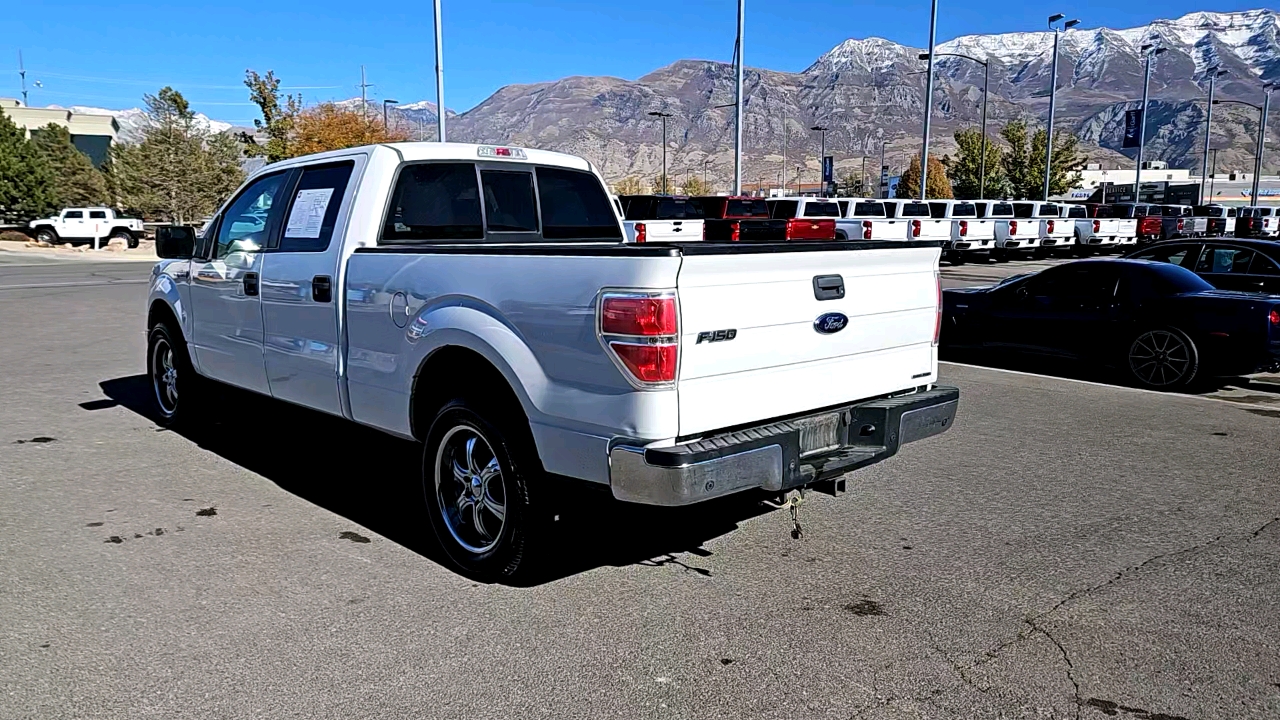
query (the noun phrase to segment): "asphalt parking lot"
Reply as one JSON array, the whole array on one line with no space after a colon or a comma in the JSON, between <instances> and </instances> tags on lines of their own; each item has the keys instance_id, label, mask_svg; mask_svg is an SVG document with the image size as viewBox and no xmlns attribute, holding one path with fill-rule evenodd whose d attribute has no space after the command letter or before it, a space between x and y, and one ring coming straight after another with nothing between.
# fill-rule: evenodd
<instances>
[{"instance_id":1,"label":"asphalt parking lot","mask_svg":"<svg viewBox=\"0 0 1280 720\"><path fill-rule=\"evenodd\" d=\"M448 570L414 509L413 446L308 412L229 395L221 421L193 437L160 430L145 414L143 307L147 264L0 262L0 363L7 372L0 417L0 718L270 717L591 718L1137 718L1152 720L1279 717L1280 702L1280 385L1249 377L1195 396L1147 392L1020 371L944 364L941 375L964 393L955 428L854 476L842 498L810 494L799 512L804 536L793 540L787 513L733 498L675 512L628 508L587 495L568 497L555 574L531 588L478 585ZM976 284L1038 265L1030 262L943 269L948 284Z\"/></svg>"}]
</instances>

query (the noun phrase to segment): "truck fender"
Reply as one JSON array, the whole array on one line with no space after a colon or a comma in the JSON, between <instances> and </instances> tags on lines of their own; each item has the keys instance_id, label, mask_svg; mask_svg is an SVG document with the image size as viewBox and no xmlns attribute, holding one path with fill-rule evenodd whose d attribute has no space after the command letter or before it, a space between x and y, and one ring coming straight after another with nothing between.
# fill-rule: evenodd
<instances>
[{"instance_id":1,"label":"truck fender","mask_svg":"<svg viewBox=\"0 0 1280 720\"><path fill-rule=\"evenodd\" d=\"M497 310L471 299L443 298L422 310L406 325L406 338L413 349L405 368L413 368L413 376L406 379L405 397L411 397L423 368L436 351L451 346L466 348L484 357L504 378L518 399L527 418L533 423L543 417L550 383L544 370L528 344L515 328L506 322Z\"/></svg>"},{"instance_id":2,"label":"truck fender","mask_svg":"<svg viewBox=\"0 0 1280 720\"><path fill-rule=\"evenodd\" d=\"M189 314L182 301L178 291L177 282L187 280L183 273L189 273L189 267L186 261L162 261L153 268L147 302L148 314L148 333L160 310L159 306L164 305L178 321L179 325L178 329L187 341L191 338Z\"/></svg>"}]
</instances>

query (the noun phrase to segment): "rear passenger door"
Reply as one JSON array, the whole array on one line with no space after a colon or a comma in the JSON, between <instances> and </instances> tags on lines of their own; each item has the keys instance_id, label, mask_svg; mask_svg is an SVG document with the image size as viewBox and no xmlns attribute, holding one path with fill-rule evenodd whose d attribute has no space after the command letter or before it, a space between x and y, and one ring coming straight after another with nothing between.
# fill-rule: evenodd
<instances>
[{"instance_id":1,"label":"rear passenger door","mask_svg":"<svg viewBox=\"0 0 1280 720\"><path fill-rule=\"evenodd\" d=\"M338 296L342 283L340 263L353 187L366 158L362 156L295 169L286 184L282 229L264 252L261 283L262 322L264 331L263 354L271 396L341 416L344 406L338 381L343 361L340 344L340 320L343 299Z\"/></svg>"},{"instance_id":2,"label":"rear passenger door","mask_svg":"<svg viewBox=\"0 0 1280 720\"><path fill-rule=\"evenodd\" d=\"M1255 255L1253 251L1245 248L1214 244L1208 244L1199 259L1195 272L1216 288L1227 290L1248 291L1257 292L1262 290L1265 283L1260 279L1255 279L1250 273L1250 267Z\"/></svg>"}]
</instances>

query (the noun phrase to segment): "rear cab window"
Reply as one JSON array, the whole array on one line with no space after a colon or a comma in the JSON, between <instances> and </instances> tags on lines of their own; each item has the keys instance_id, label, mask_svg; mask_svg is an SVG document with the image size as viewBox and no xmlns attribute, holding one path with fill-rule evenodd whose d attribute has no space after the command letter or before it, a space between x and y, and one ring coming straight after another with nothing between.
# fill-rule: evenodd
<instances>
[{"instance_id":1,"label":"rear cab window","mask_svg":"<svg viewBox=\"0 0 1280 720\"><path fill-rule=\"evenodd\" d=\"M729 198L725 204L724 218L752 218L767 219L771 217L770 208L764 199L738 198Z\"/></svg>"},{"instance_id":2,"label":"rear cab window","mask_svg":"<svg viewBox=\"0 0 1280 720\"><path fill-rule=\"evenodd\" d=\"M796 218L798 211L799 201L777 200L770 200L766 203L769 210L769 216L774 219L787 219Z\"/></svg>"},{"instance_id":3,"label":"rear cab window","mask_svg":"<svg viewBox=\"0 0 1280 720\"><path fill-rule=\"evenodd\" d=\"M977 208L973 203L963 202L952 203L951 214L952 218L977 218Z\"/></svg>"},{"instance_id":4,"label":"rear cab window","mask_svg":"<svg viewBox=\"0 0 1280 720\"><path fill-rule=\"evenodd\" d=\"M1083 206L1073 206L1068 209L1067 217L1072 218L1087 218L1088 214L1086 210Z\"/></svg>"},{"instance_id":5,"label":"rear cab window","mask_svg":"<svg viewBox=\"0 0 1280 720\"><path fill-rule=\"evenodd\" d=\"M944 202L930 202L929 205L930 216L935 219L947 218L947 211L948 203Z\"/></svg>"},{"instance_id":6,"label":"rear cab window","mask_svg":"<svg viewBox=\"0 0 1280 720\"><path fill-rule=\"evenodd\" d=\"M1040 206L1039 213L1039 217L1056 218L1062 216L1058 205L1045 204Z\"/></svg>"},{"instance_id":7,"label":"rear cab window","mask_svg":"<svg viewBox=\"0 0 1280 720\"><path fill-rule=\"evenodd\" d=\"M909 203L904 203L900 205L900 217L930 217L930 211L929 206L922 202L911 202Z\"/></svg>"},{"instance_id":8,"label":"rear cab window","mask_svg":"<svg viewBox=\"0 0 1280 720\"><path fill-rule=\"evenodd\" d=\"M857 202L854 205L853 217L885 217L885 204L877 202Z\"/></svg>"},{"instance_id":9,"label":"rear cab window","mask_svg":"<svg viewBox=\"0 0 1280 720\"><path fill-rule=\"evenodd\" d=\"M1030 203L1014 203L1013 206L1014 217L1019 218L1033 218L1034 206Z\"/></svg>"},{"instance_id":10,"label":"rear cab window","mask_svg":"<svg viewBox=\"0 0 1280 720\"><path fill-rule=\"evenodd\" d=\"M803 217L824 218L837 218L841 217L839 206L835 202L815 201L805 201L803 208Z\"/></svg>"}]
</instances>

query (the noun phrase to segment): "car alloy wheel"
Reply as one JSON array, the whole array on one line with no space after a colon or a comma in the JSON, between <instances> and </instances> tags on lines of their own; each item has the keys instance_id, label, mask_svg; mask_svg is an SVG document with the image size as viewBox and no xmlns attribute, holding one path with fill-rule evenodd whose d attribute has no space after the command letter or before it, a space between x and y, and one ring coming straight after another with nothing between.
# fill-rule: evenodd
<instances>
[{"instance_id":1,"label":"car alloy wheel","mask_svg":"<svg viewBox=\"0 0 1280 720\"><path fill-rule=\"evenodd\" d=\"M465 424L455 426L446 433L439 443L434 466L434 482L438 508L445 525L455 542L468 552L478 555L491 551L499 542L506 522L507 496L501 465L488 440L474 427Z\"/></svg>"},{"instance_id":2,"label":"car alloy wheel","mask_svg":"<svg viewBox=\"0 0 1280 720\"><path fill-rule=\"evenodd\" d=\"M46 230L39 230L36 235L36 240L42 243L54 244L56 240L56 236L52 231Z\"/></svg>"},{"instance_id":3,"label":"car alloy wheel","mask_svg":"<svg viewBox=\"0 0 1280 720\"><path fill-rule=\"evenodd\" d=\"M177 413L178 405L178 373L173 350L168 340L162 336L153 341L151 370L153 387L158 407L162 415L166 418L171 418Z\"/></svg>"},{"instance_id":4,"label":"car alloy wheel","mask_svg":"<svg viewBox=\"0 0 1280 720\"><path fill-rule=\"evenodd\" d=\"M1179 384L1186 378L1194 363L1193 351L1189 344L1178 334L1168 330L1152 330L1142 334L1131 345L1128 358L1131 371L1142 382L1153 387L1168 387Z\"/></svg>"}]
</instances>

